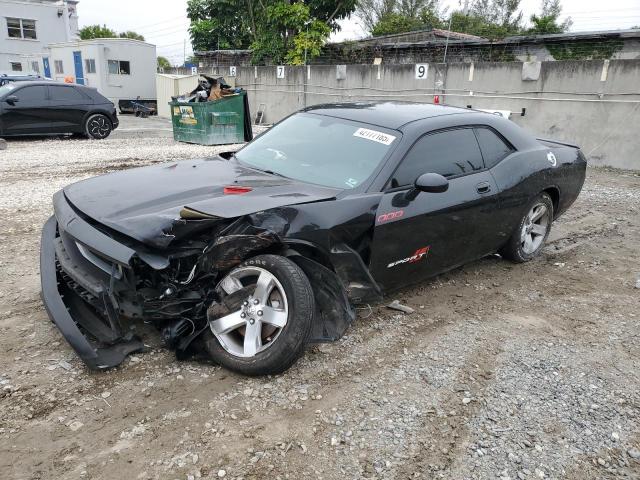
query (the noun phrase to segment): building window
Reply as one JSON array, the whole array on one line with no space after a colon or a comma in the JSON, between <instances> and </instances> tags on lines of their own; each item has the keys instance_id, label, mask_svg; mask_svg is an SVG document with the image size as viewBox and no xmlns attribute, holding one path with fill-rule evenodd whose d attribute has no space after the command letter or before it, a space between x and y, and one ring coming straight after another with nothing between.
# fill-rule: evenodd
<instances>
[{"instance_id":1,"label":"building window","mask_svg":"<svg viewBox=\"0 0 640 480\"><path fill-rule=\"evenodd\" d=\"M64 72L63 65L63 61L61 60L55 60L54 63L54 72L57 74L63 74Z\"/></svg>"},{"instance_id":2,"label":"building window","mask_svg":"<svg viewBox=\"0 0 640 480\"><path fill-rule=\"evenodd\" d=\"M11 69L12 71L21 72L22 70L22 64L19 62L10 62Z\"/></svg>"},{"instance_id":3,"label":"building window","mask_svg":"<svg viewBox=\"0 0 640 480\"><path fill-rule=\"evenodd\" d=\"M36 73L40 73L40 70L38 61L32 61L31 64L32 71Z\"/></svg>"},{"instance_id":4,"label":"building window","mask_svg":"<svg viewBox=\"0 0 640 480\"><path fill-rule=\"evenodd\" d=\"M85 67L86 73L90 73L92 74L96 73L96 70L95 59L85 59Z\"/></svg>"},{"instance_id":5,"label":"building window","mask_svg":"<svg viewBox=\"0 0 640 480\"><path fill-rule=\"evenodd\" d=\"M35 20L24 19L16 18L6 18L7 22L8 34L9 38L36 39L36 31Z\"/></svg>"},{"instance_id":6,"label":"building window","mask_svg":"<svg viewBox=\"0 0 640 480\"><path fill-rule=\"evenodd\" d=\"M130 75L130 61L108 60L108 70L110 74Z\"/></svg>"}]
</instances>

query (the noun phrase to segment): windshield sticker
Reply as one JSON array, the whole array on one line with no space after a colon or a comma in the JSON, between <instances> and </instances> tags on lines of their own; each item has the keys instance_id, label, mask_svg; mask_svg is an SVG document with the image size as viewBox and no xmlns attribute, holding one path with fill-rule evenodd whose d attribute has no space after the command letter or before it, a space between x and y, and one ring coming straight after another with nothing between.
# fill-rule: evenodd
<instances>
[{"instance_id":1,"label":"windshield sticker","mask_svg":"<svg viewBox=\"0 0 640 480\"><path fill-rule=\"evenodd\" d=\"M350 178L345 182L349 187L353 188L357 186L358 182L356 179Z\"/></svg>"},{"instance_id":2,"label":"windshield sticker","mask_svg":"<svg viewBox=\"0 0 640 480\"><path fill-rule=\"evenodd\" d=\"M377 131L364 128L360 128L352 135L354 136L377 142L386 145L390 145L394 141L396 137L382 132Z\"/></svg>"}]
</instances>

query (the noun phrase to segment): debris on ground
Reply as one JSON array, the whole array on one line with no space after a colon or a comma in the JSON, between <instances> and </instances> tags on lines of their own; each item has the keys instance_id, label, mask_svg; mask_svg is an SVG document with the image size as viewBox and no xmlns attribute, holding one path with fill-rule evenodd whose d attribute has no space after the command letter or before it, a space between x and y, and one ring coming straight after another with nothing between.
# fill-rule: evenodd
<instances>
[{"instance_id":1,"label":"debris on ground","mask_svg":"<svg viewBox=\"0 0 640 480\"><path fill-rule=\"evenodd\" d=\"M394 300L389 304L387 306L388 308L403 312L403 313L410 314L414 312L416 310L408 306L401 304L398 300Z\"/></svg>"}]
</instances>

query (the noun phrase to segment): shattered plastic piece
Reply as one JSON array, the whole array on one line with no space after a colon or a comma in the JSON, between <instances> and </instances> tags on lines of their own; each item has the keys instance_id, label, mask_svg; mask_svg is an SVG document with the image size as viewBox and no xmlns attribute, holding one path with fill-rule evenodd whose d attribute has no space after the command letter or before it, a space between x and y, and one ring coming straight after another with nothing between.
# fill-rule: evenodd
<instances>
[{"instance_id":1,"label":"shattered plastic piece","mask_svg":"<svg viewBox=\"0 0 640 480\"><path fill-rule=\"evenodd\" d=\"M413 313L415 310L411 307L400 304L398 300L394 300L394 301L387 305L388 308L396 310L409 314Z\"/></svg>"}]
</instances>

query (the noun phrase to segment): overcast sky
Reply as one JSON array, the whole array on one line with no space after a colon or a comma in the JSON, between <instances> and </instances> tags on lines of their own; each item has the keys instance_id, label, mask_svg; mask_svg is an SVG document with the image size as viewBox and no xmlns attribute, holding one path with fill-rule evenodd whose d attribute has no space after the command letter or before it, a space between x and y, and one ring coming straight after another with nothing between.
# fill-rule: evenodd
<instances>
[{"instance_id":1,"label":"overcast sky","mask_svg":"<svg viewBox=\"0 0 640 480\"><path fill-rule=\"evenodd\" d=\"M186 0L175 0L160 2L156 0L80 0L78 7L80 26L96 24L105 24L116 31L133 30L145 36L146 40L156 45L158 54L168 57L173 64L181 64L184 55L189 56L192 52L187 31L189 22L186 16ZM570 16L573 20L572 31L626 29L640 24L640 0L610 0L606 2L599 0L562 0L563 8L563 16ZM342 22L342 31L333 35L332 40L355 39L367 36L358 19L353 17ZM521 0L521 8L526 18L539 10L540 0ZM459 6L459 0L440 0L441 6L449 6L449 12Z\"/></svg>"}]
</instances>

